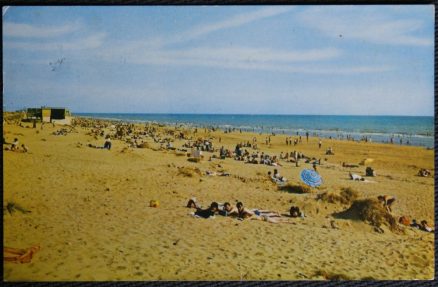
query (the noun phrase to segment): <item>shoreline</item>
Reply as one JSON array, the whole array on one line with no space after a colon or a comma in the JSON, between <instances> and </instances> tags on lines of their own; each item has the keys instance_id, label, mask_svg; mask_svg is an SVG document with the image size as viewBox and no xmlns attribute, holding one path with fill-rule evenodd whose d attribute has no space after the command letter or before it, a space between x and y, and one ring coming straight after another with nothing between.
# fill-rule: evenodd
<instances>
[{"instance_id":1,"label":"shoreline","mask_svg":"<svg viewBox=\"0 0 438 287\"><path fill-rule=\"evenodd\" d=\"M434 149L434 135L428 135L418 134L396 133L372 132L348 131L312 129L305 129L301 128L297 129L292 129L271 127L267 128L259 127L235 126L228 124L216 125L208 124L201 124L186 122L170 122L162 121L136 120L88 116L78 115L72 117L110 121L114 123L154 124L166 125L172 127L177 126L189 128L199 128L212 130L212 129L224 131L230 129L234 131L239 131L261 135L273 135L295 137L305 137L307 131L309 136L322 138L323 139L331 139L355 142L362 142L364 137L370 142L385 144L407 146L415 146L430 149ZM415 144L415 141L411 143L407 142L407 139L413 139L411 138L426 139L432 142L428 145L424 143ZM390 143L390 137L394 138L394 142ZM404 140L401 144L399 143L400 139ZM345 137L353 137L350 140ZM146 114L150 116L155 114ZM243 115L247 117L252 115ZM172 115L180 115L178 114L169 114Z\"/></svg>"}]
</instances>

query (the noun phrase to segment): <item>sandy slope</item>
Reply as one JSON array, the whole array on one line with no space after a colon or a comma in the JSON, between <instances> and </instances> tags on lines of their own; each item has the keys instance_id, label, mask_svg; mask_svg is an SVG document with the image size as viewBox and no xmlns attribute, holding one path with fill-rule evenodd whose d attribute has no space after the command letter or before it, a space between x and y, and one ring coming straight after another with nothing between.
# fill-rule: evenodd
<instances>
[{"instance_id":1,"label":"sandy slope","mask_svg":"<svg viewBox=\"0 0 438 287\"><path fill-rule=\"evenodd\" d=\"M376 279L431 279L434 271L434 235L408 228L405 235L397 235L386 229L382 235L365 223L352 220L335 219L330 215L349 207L315 200L316 194L291 194L279 191L264 175L273 167L246 164L229 159L190 163L185 156L178 156L172 151L155 151L151 149L131 149L121 153L126 144L115 140L111 151L88 148L87 143L102 144L104 140L85 135L85 130L63 136L50 135L56 128L45 126L43 131L4 124L5 139L10 143L16 136L31 149L29 154L4 151L4 202L13 201L33 212L28 214L4 212L4 246L23 248L40 243L41 249L29 264L4 263L4 279L8 281L25 280L168 280L323 279L317 271L343 274L354 279L369 277ZM362 198L390 194L398 197L393 213L433 222L434 179L415 176L419 168L433 169L433 151L422 148L324 140L323 149L318 150L316 138L307 143L302 143L295 148L312 156L329 159L319 170L325 182L321 191L339 191L341 187L350 186L359 192ZM193 196L206 206L212 201L243 201L246 206L278 210L285 214L292 204L300 206L309 217L302 219L291 219L291 224L274 224L258 221L242 221L218 216L214 219L196 219L188 215L191 210L185 208L186 201ZM374 158L373 167L379 172L373 183L351 182L348 178L348 169L340 167L340 162L356 163L365 158ZM273 136L271 147L264 145L265 135L257 135L260 150L273 154L294 150L293 146L286 147L284 135ZM218 164L231 173L231 177L187 176L179 174L178 167L198 167L203 173L207 170L219 170ZM254 135L235 133L214 133L216 148L219 135L223 145L232 149L237 142L251 140ZM310 165L303 163L299 169L290 164L279 167L280 173L294 182L299 182L299 172ZM158 199L162 205L158 208L149 208L150 199ZM325 156L323 152L330 144L337 155ZM334 220L340 229L330 228L330 220ZM363 175L365 167L352 169Z\"/></svg>"}]
</instances>

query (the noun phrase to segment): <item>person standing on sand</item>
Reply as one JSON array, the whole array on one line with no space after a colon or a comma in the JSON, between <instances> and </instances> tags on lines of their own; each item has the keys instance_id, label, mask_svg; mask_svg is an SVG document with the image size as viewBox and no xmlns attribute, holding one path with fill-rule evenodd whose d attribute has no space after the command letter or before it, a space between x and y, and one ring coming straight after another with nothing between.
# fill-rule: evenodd
<instances>
[{"instance_id":1,"label":"person standing on sand","mask_svg":"<svg viewBox=\"0 0 438 287\"><path fill-rule=\"evenodd\" d=\"M381 202L382 202L383 206L386 208L389 213L393 212L392 211L391 207L394 202L395 202L396 198L393 196L385 195L381 195L376 198Z\"/></svg>"},{"instance_id":2,"label":"person standing on sand","mask_svg":"<svg viewBox=\"0 0 438 287\"><path fill-rule=\"evenodd\" d=\"M322 146L322 140L319 140L318 144L319 148L319 150Z\"/></svg>"},{"instance_id":3,"label":"person standing on sand","mask_svg":"<svg viewBox=\"0 0 438 287\"><path fill-rule=\"evenodd\" d=\"M306 132L306 138L308 144L309 136L309 132Z\"/></svg>"}]
</instances>

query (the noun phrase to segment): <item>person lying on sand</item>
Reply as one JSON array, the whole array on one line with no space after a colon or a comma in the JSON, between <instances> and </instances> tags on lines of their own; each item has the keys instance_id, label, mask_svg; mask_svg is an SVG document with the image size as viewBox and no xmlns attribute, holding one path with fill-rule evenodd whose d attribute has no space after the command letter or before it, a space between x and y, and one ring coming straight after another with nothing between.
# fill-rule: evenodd
<instances>
[{"instance_id":1,"label":"person lying on sand","mask_svg":"<svg viewBox=\"0 0 438 287\"><path fill-rule=\"evenodd\" d=\"M36 245L26 249L20 249L14 248L4 247L4 261L16 263L30 263L33 256L36 252L40 250L40 246Z\"/></svg>"},{"instance_id":2,"label":"person lying on sand","mask_svg":"<svg viewBox=\"0 0 438 287\"><path fill-rule=\"evenodd\" d=\"M422 230L428 232L434 232L434 229L428 225L426 220L422 220L420 224L420 230Z\"/></svg>"},{"instance_id":3,"label":"person lying on sand","mask_svg":"<svg viewBox=\"0 0 438 287\"><path fill-rule=\"evenodd\" d=\"M188 202L186 206L188 208L193 208L200 209L201 207L202 206L198 205L195 198L191 198Z\"/></svg>"},{"instance_id":4,"label":"person lying on sand","mask_svg":"<svg viewBox=\"0 0 438 287\"><path fill-rule=\"evenodd\" d=\"M194 214L194 215L199 217L206 218L212 217L219 211L219 207L217 202L212 202L209 208L205 209L203 209L197 208L197 209Z\"/></svg>"},{"instance_id":5,"label":"person lying on sand","mask_svg":"<svg viewBox=\"0 0 438 287\"><path fill-rule=\"evenodd\" d=\"M352 174L350 171L349 174L351 180L365 181L365 179L359 175L355 174Z\"/></svg>"},{"instance_id":6,"label":"person lying on sand","mask_svg":"<svg viewBox=\"0 0 438 287\"><path fill-rule=\"evenodd\" d=\"M430 232L434 232L434 229L428 225L427 221L426 220L422 220L420 224L417 223L416 219L413 219L412 222L412 224L410 224L411 227L422 230L423 231Z\"/></svg>"},{"instance_id":7,"label":"person lying on sand","mask_svg":"<svg viewBox=\"0 0 438 287\"><path fill-rule=\"evenodd\" d=\"M223 216L229 216L238 217L239 213L237 207L233 206L228 202L225 202L223 205L223 206L222 210L219 210L219 214Z\"/></svg>"},{"instance_id":8,"label":"person lying on sand","mask_svg":"<svg viewBox=\"0 0 438 287\"><path fill-rule=\"evenodd\" d=\"M392 196L386 195L381 195L377 197L378 200L383 203L383 205L387 210L387 211L391 213L392 211L391 207L394 202L395 202L396 198Z\"/></svg>"},{"instance_id":9,"label":"person lying on sand","mask_svg":"<svg viewBox=\"0 0 438 287\"><path fill-rule=\"evenodd\" d=\"M359 165L351 164L350 164L343 162L342 165L342 167L352 168L356 168L360 166Z\"/></svg>"},{"instance_id":10,"label":"person lying on sand","mask_svg":"<svg viewBox=\"0 0 438 287\"><path fill-rule=\"evenodd\" d=\"M231 174L227 172L218 172L210 171L206 171L206 175L211 176L230 176Z\"/></svg>"},{"instance_id":11,"label":"person lying on sand","mask_svg":"<svg viewBox=\"0 0 438 287\"><path fill-rule=\"evenodd\" d=\"M280 214L277 212L267 210L263 210L255 209L249 210L245 209L242 202L238 202L236 206L237 206L238 212L238 218L241 220L247 219L254 220L258 220L265 221L271 223L291 223L286 218L282 218Z\"/></svg>"},{"instance_id":12,"label":"person lying on sand","mask_svg":"<svg viewBox=\"0 0 438 287\"><path fill-rule=\"evenodd\" d=\"M249 218L255 215L251 212L245 209L242 202L238 202L236 205L238 212L238 216L240 219L244 219Z\"/></svg>"}]
</instances>

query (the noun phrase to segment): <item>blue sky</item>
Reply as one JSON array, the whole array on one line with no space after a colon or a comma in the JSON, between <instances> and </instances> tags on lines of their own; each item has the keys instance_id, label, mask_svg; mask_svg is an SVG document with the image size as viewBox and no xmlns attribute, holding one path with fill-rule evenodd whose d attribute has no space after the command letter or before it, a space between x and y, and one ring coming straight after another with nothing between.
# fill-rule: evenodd
<instances>
[{"instance_id":1,"label":"blue sky","mask_svg":"<svg viewBox=\"0 0 438 287\"><path fill-rule=\"evenodd\" d=\"M10 7L3 10L3 54L4 108L10 110L43 105L68 107L74 112L177 113L299 114L370 115L433 115L434 9L433 5L401 6L380 6L293 6L163 7Z\"/></svg>"}]
</instances>

